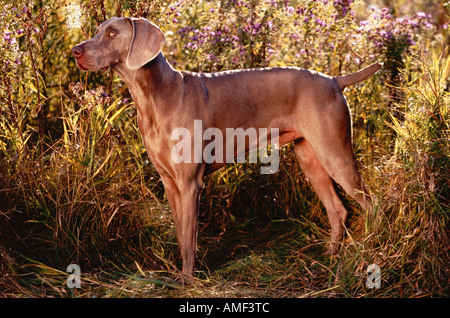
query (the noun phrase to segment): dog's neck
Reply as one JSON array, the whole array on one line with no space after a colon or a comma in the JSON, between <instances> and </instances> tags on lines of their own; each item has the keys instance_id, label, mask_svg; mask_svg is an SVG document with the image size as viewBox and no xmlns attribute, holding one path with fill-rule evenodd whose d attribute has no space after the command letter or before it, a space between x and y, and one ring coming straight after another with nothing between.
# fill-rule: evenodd
<instances>
[{"instance_id":1,"label":"dog's neck","mask_svg":"<svg viewBox=\"0 0 450 318\"><path fill-rule=\"evenodd\" d=\"M146 114L153 113L156 109L155 101L158 100L158 95L163 95L167 93L163 90L174 86L167 83L175 82L180 75L168 62L162 53L159 53L157 57L142 67L136 70L130 70L123 62L112 67L115 72L122 78L127 85L134 101L139 111ZM149 113L149 108L153 109Z\"/></svg>"}]
</instances>

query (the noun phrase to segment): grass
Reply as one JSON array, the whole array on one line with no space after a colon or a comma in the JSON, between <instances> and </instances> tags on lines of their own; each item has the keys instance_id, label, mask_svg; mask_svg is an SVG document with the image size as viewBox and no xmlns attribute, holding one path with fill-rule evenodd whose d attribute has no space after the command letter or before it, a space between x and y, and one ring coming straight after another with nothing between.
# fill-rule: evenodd
<instances>
[{"instance_id":1,"label":"grass","mask_svg":"<svg viewBox=\"0 0 450 318\"><path fill-rule=\"evenodd\" d=\"M276 175L260 176L258 167L246 164L231 165L209 177L201 201L198 282L192 286L183 287L176 282L180 262L171 215L156 173L147 161L141 147L136 147L138 135L132 119L126 114L133 106L114 103L92 109L80 109L64 116L65 134L40 157L30 158L43 165L34 169L22 169L19 183L15 183L15 175L10 174L9 184L2 193L2 199L7 205L2 207L1 296L8 297L385 297L416 297L445 296L448 292L449 241L448 236L448 143L443 142L448 132L448 118L448 93L428 104L417 99L442 92L436 91L434 73L427 73L404 93L417 96L405 99L405 103L414 100L437 116L418 117L428 112L405 105L404 121L393 119L391 124L395 145L394 154L381 156L370 166L363 167L362 171L379 201L370 214L366 214L340 190L344 202L351 212L345 240L338 256L330 258L324 254L329 226L325 211L303 177L293 158L291 146L284 148L280 171ZM68 289L65 282L69 275L64 269L71 263L80 264L82 271L82 289ZM376 263L381 269L382 289L366 289L367 267ZM436 67L448 66L435 56ZM95 133L88 133L93 126L104 127ZM22 165L31 157L25 153ZM411 151L424 155L407 156ZM442 79L447 74L437 73ZM116 123L112 129L112 117Z\"/></svg>"},{"instance_id":2,"label":"grass","mask_svg":"<svg viewBox=\"0 0 450 318\"><path fill-rule=\"evenodd\" d=\"M291 144L283 148L279 173L262 176L258 165L242 164L230 165L208 177L200 203L197 283L184 287L176 281L181 265L172 217L159 177L143 149L136 123L134 104L108 97L111 87L92 90L80 83L58 91L59 100L61 131L59 135L41 135L26 121L31 103L20 90L20 100L9 104L11 116L0 117L0 297L322 297L449 297L449 179L449 71L450 59L447 49L436 55L431 50L406 61L397 86L385 88L379 76L345 92L352 110L355 130L355 149L360 170L377 199L372 210L366 213L338 187L338 192L350 214L340 253L332 258L324 254L329 237L329 225L326 213L295 161ZM72 263L79 264L82 272L80 289L68 289L66 282L70 274L65 269ZM372 264L379 265L381 273L381 289L366 288L367 269ZM386 93L396 90L396 100L389 100ZM114 89L123 90L119 82L111 80ZM8 97L12 100L15 96L10 89Z\"/></svg>"}]
</instances>

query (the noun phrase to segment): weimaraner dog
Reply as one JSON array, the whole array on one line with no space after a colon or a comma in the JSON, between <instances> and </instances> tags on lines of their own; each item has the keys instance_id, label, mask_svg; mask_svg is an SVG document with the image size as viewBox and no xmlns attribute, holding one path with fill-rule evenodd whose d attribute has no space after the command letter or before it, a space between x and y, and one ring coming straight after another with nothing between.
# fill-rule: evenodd
<instances>
[{"instance_id":1,"label":"weimaraner dog","mask_svg":"<svg viewBox=\"0 0 450 318\"><path fill-rule=\"evenodd\" d=\"M185 160L174 160L173 151L179 141L172 133L181 128L191 133L203 135L210 128L226 133L228 128L257 129L276 129L278 146L294 141L295 154L302 169L327 211L331 227L330 254L337 253L343 234L347 212L336 192L334 182L340 184L346 192L366 210L371 206L371 197L357 169L352 147L351 119L348 106L342 92L346 87L362 81L379 70L382 64L376 63L351 75L332 77L316 72L294 67L284 67L242 70L213 73L198 73L174 70L161 51L165 41L164 33L148 20L140 18L111 18L101 25L93 38L73 47L72 52L80 69L98 71L111 67L127 84L137 108L137 118L144 145L153 164L160 175L174 218L177 237L183 262L181 280L192 281L196 259L197 225L200 192L204 184L204 177L229 162L217 157L213 161L197 156L213 141L204 137L201 144L189 141L194 153ZM249 142L245 141L243 148L234 147L234 158L243 150L249 150ZM273 141L270 132L265 136ZM214 149L221 153L225 153L224 149Z\"/></svg>"}]
</instances>

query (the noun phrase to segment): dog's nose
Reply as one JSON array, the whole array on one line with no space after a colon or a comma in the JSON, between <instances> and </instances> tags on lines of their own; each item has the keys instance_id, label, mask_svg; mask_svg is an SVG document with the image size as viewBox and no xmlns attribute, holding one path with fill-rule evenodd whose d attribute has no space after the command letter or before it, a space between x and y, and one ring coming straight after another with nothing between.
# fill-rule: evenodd
<instances>
[{"instance_id":1,"label":"dog's nose","mask_svg":"<svg viewBox=\"0 0 450 318\"><path fill-rule=\"evenodd\" d=\"M84 49L80 46L76 46L72 48L72 54L73 54L75 58L77 58L81 57L84 53Z\"/></svg>"}]
</instances>

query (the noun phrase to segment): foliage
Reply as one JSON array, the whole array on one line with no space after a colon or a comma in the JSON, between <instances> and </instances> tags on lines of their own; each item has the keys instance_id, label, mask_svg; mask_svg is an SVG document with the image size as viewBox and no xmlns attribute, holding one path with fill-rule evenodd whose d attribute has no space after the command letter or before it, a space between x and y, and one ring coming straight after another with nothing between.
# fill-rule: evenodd
<instances>
[{"instance_id":1,"label":"foliage","mask_svg":"<svg viewBox=\"0 0 450 318\"><path fill-rule=\"evenodd\" d=\"M405 1L394 1L388 9L370 5L361 0L277 1L235 0L153 1L123 0L109 4L102 0L60 3L54 0L36 1L1 1L0 48L0 297L45 296L74 297L187 296L324 297L443 296L448 289L449 238L449 99L448 4L413 3L405 14ZM278 66L301 66L336 76L353 72L374 61L384 61L382 73L344 92L352 110L355 150L362 173L379 201L368 215L339 190L345 204L352 213L340 254L331 259L323 254L328 237L328 221L325 212L296 163L291 144L283 148L279 173L260 176L258 167L248 163L228 166L208 177L201 201L199 247L199 284L184 288L174 282L180 262L172 219L159 178L143 148L136 124L136 112L126 86L110 71L99 73L82 73L69 53L72 46L88 38L103 21L112 16L145 17L161 27L168 39L163 53L176 68L204 72L243 68ZM67 264L79 263L83 273L82 290L69 290L65 284ZM366 289L367 267L371 264L380 265L382 277L382 289Z\"/></svg>"}]
</instances>

